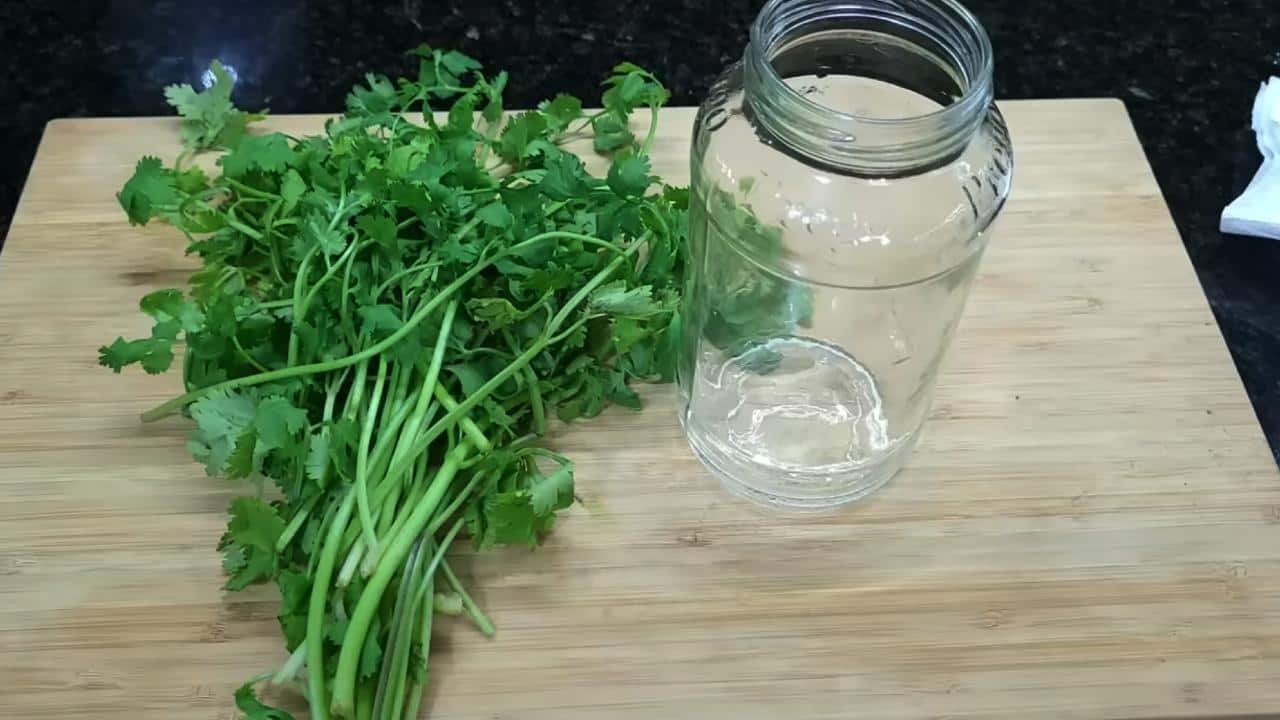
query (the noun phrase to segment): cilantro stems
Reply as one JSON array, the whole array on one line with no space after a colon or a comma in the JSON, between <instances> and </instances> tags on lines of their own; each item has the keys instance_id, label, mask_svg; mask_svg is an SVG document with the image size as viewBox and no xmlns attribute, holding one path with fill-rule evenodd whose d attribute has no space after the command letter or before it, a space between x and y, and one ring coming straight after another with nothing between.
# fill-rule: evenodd
<instances>
[{"instance_id":1,"label":"cilantro stems","mask_svg":"<svg viewBox=\"0 0 1280 720\"><path fill-rule=\"evenodd\" d=\"M355 488L357 501L357 507L362 525L365 543L370 553L376 556L378 544L369 501L368 486L368 467L369 449L376 418L382 398L387 372L387 362L385 356L380 358L377 378L368 406L366 418L362 428L359 450L357 456Z\"/></svg>"},{"instance_id":2,"label":"cilantro stems","mask_svg":"<svg viewBox=\"0 0 1280 720\"><path fill-rule=\"evenodd\" d=\"M441 560L441 567L446 581L454 592L460 596L465 610L477 627L484 635L492 637L496 632L493 623L474 601L470 595L454 573L447 560Z\"/></svg>"},{"instance_id":3,"label":"cilantro stems","mask_svg":"<svg viewBox=\"0 0 1280 720\"><path fill-rule=\"evenodd\" d=\"M333 713L341 717L349 717L354 709L357 663L363 650L365 639L369 626L381 600L382 593L390 582L397 567L404 559L414 540L426 526L462 463L472 451L469 441L464 441L450 453L432 481L426 496L413 508L405 524L388 543L387 550L367 584L353 613L343 640L336 671L331 705Z\"/></svg>"},{"instance_id":4,"label":"cilantro stems","mask_svg":"<svg viewBox=\"0 0 1280 720\"><path fill-rule=\"evenodd\" d=\"M325 675L323 638L328 594L342 533L350 517L355 497L353 493L348 492L330 524L315 572L308 608L306 628L308 637L312 640L307 646L308 692L313 720L328 720L328 710Z\"/></svg>"}]
</instances>

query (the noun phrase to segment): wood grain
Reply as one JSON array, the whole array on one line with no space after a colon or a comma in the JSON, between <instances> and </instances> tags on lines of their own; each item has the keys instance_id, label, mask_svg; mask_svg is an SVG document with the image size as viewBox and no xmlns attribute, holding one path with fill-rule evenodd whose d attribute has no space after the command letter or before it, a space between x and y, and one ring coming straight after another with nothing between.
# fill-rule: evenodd
<instances>
[{"instance_id":1,"label":"wood grain","mask_svg":"<svg viewBox=\"0 0 1280 720\"><path fill-rule=\"evenodd\" d=\"M460 624L441 622L428 709L438 720L721 720L980 717L1143 718L1280 713L1280 478L1127 117L1117 101L1007 102L1018 158L1017 190L997 232L941 383L934 415L910 467L874 498L838 515L799 518L765 514L722 494L689 454L677 426L670 389L653 389L643 414L619 413L559 432L552 442L577 460L583 505L573 508L546 548L459 558L501 630L488 642ZM0 718L89 720L235 717L229 694L241 681L282 661L272 588L226 596L214 547L234 485L208 477L186 454L182 419L141 426L137 413L177 391L177 376L112 375L96 366L95 348L116 335L146 332L135 301L149 289L182 283L191 264L169 228L129 228L113 196L140 154L175 155L178 129L172 119L58 120L47 129L0 265ZM691 111L668 111L654 157L658 173L684 181ZM320 117L277 117L270 125L294 132L315 131Z\"/></svg>"}]
</instances>

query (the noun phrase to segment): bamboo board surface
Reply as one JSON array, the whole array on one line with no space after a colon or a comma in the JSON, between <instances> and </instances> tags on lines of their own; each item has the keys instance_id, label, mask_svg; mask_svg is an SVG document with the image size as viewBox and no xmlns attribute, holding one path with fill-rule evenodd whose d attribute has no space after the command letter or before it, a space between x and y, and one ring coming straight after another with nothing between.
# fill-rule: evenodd
<instances>
[{"instance_id":1,"label":"bamboo board surface","mask_svg":"<svg viewBox=\"0 0 1280 720\"><path fill-rule=\"evenodd\" d=\"M997 230L942 377L932 420L909 468L874 498L837 515L801 518L767 515L720 492L688 452L677 426L670 387L650 390L648 408L557 431L551 443L577 460L580 497L545 548L458 558L500 628L489 642L461 623L439 622L428 710L436 720L722 720L980 717L1150 718L1280 713L1280 477L1127 117L1119 101L1006 102L1017 158L1015 193ZM135 301L152 288L182 285L192 264L171 228L128 226L113 196L143 153L174 157L179 137L174 119L56 120L45 135L0 263L0 718L72 720L232 718L231 690L283 660L273 587L226 595L215 548L229 500L244 487L206 476L185 450L185 420L141 425L136 414L177 392L179 376L112 375L95 364L99 344L148 330ZM655 171L674 181L686 181L689 110L670 110L655 148ZM319 130L322 117L273 117L267 125L294 133Z\"/></svg>"}]
</instances>

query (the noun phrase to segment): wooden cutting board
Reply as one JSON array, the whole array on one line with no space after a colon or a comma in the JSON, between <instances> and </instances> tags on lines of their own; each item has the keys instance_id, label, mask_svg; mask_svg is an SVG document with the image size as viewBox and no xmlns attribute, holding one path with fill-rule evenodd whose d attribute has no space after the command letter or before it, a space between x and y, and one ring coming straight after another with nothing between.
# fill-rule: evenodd
<instances>
[{"instance_id":1,"label":"wooden cutting board","mask_svg":"<svg viewBox=\"0 0 1280 720\"><path fill-rule=\"evenodd\" d=\"M440 622L428 708L436 720L724 720L979 717L1152 718L1280 713L1280 478L1123 107L1117 100L1005 103L1017 153L1016 191L996 234L940 385L934 416L908 469L872 499L837 515L794 518L763 513L722 493L685 449L669 388L653 389L644 413L621 412L558 432L550 441L578 461L581 498L545 548L458 558L500 628L489 642L461 623ZM0 717L81 720L231 718L233 687L283 660L273 587L225 595L215 547L229 499L244 488L206 476L185 451L183 419L140 425L137 413L178 391L178 376L112 375L96 365L96 347L118 335L147 331L135 301L149 289L182 284L191 265L171 228L129 228L113 196L141 154L176 155L178 132L173 119L56 120L46 132L0 264ZM670 110L664 117L654 169L674 181L686 180L690 110ZM268 125L294 133L319 130L321 117L276 117Z\"/></svg>"}]
</instances>

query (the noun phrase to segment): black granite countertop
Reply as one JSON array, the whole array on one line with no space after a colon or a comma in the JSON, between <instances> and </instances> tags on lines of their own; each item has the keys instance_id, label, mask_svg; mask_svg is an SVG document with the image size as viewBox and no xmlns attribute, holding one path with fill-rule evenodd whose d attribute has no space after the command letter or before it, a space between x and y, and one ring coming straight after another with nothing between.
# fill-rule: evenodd
<instances>
[{"instance_id":1,"label":"black granite countertop","mask_svg":"<svg viewBox=\"0 0 1280 720\"><path fill-rule=\"evenodd\" d=\"M392 1L226 0L218 3L145 0L51 0L45 4L0 0L0 135L7 145L0 167L0 237L5 232L45 122L56 117L169 114L158 90L169 82L194 81L213 56L236 66L241 79L236 96L244 107L268 106L275 113L337 111L349 87L368 71L393 73L409 67L401 52L424 41L465 51L490 66L511 70L508 106L525 106L559 90L594 97L598 80L618 59L631 59L652 69L674 90L673 104L695 104L716 74L739 55L760 0L632 0L614 3L583 0L400 0ZM1245 186L1260 162L1248 126L1249 110L1260 79L1280 72L1280 9L1275 0L1129 0L1119 3L1082 3L1077 0L968 0L990 31L997 54L997 93L1004 98L1115 96L1124 98L1274 451L1280 446L1280 241L1220 235L1216 227L1221 208Z\"/></svg>"}]
</instances>

